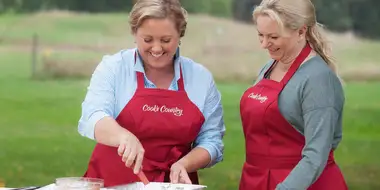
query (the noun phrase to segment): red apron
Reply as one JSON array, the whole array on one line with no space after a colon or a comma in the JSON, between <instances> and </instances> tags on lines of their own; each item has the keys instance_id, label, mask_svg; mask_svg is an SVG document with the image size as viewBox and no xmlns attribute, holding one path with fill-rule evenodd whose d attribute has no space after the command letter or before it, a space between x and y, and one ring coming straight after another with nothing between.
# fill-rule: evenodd
<instances>
[{"instance_id":1,"label":"red apron","mask_svg":"<svg viewBox=\"0 0 380 190\"><path fill-rule=\"evenodd\" d=\"M278 184L284 180L301 159L302 155L302 150L305 144L305 137L295 129L281 114L278 107L278 96L304 60L306 59L312 49L307 44L293 63L286 74L280 82L264 78L255 85L247 90L241 98L240 106L241 118L245 137L246 155L246 160L243 167L239 190L274 190ZM348 190L340 170L335 163L333 155L333 151L331 151L328 160L328 162L322 174L313 185L308 188L308 190Z\"/></svg>"},{"instance_id":2,"label":"red apron","mask_svg":"<svg viewBox=\"0 0 380 190\"><path fill-rule=\"evenodd\" d=\"M145 153L143 163L143 170L148 179L152 182L169 182L170 166L191 151L193 141L197 136L205 120L203 115L197 107L190 101L184 88L181 65L180 66L180 79L177 81L178 85L178 91L162 89L157 89L145 88L144 83L144 74L141 72L136 72L138 86L134 95L116 119L119 125L125 128L134 134L140 141L145 149ZM104 179L105 187L127 184L140 181L131 168L126 167L122 159L117 152L117 148L97 143L95 147L86 172L84 176ZM193 184L198 184L198 174L196 172L188 174ZM136 53L135 55L135 64L136 62Z\"/></svg>"}]
</instances>

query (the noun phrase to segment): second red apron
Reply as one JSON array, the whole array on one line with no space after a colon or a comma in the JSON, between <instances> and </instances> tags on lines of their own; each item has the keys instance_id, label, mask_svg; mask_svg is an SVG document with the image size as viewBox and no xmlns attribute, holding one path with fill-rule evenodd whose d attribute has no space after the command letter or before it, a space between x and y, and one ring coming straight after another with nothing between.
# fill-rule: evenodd
<instances>
[{"instance_id":1,"label":"second red apron","mask_svg":"<svg viewBox=\"0 0 380 190\"><path fill-rule=\"evenodd\" d=\"M195 104L190 101L184 88L181 65L180 66L180 78L177 82L178 86L178 91L174 91L163 89L155 89L145 88L144 83L144 74L140 72L136 72L138 86L134 95L116 119L119 125L125 128L134 134L141 142L145 150L145 154L143 162L143 170L149 180L153 182L169 182L170 167L174 163L187 154L192 149L192 144L196 138L205 120L203 115ZM117 148L103 145L98 143L93 151L85 177L92 177L104 179L105 187L113 186L131 183L139 181L138 177L134 174L132 169L125 166L117 152ZM193 184L198 184L198 174L196 172L188 174Z\"/></svg>"},{"instance_id":2,"label":"second red apron","mask_svg":"<svg viewBox=\"0 0 380 190\"><path fill-rule=\"evenodd\" d=\"M246 146L246 161L243 167L239 190L274 190L278 184L284 180L302 158L301 152L305 144L305 137L294 128L282 115L278 107L278 97L287 83L291 78L302 63L307 57L311 51L311 47L307 44L300 54L293 63L283 78L280 82L264 78L255 85L247 90L242 96L240 104L240 110ZM322 174L312 186L307 190L346 190L347 188L340 170L334 161L333 154L331 150L327 164Z\"/></svg>"}]
</instances>

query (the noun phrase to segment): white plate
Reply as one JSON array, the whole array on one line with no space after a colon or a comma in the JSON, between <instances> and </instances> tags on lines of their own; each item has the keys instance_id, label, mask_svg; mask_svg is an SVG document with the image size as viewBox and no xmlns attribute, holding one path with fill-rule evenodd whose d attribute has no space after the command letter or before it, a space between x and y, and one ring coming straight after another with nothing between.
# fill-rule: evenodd
<instances>
[{"instance_id":1,"label":"white plate","mask_svg":"<svg viewBox=\"0 0 380 190\"><path fill-rule=\"evenodd\" d=\"M160 183L152 182L150 183L143 188L146 190L201 190L206 188L206 186L199 185L185 184L178 184L164 183Z\"/></svg>"},{"instance_id":2,"label":"white plate","mask_svg":"<svg viewBox=\"0 0 380 190\"><path fill-rule=\"evenodd\" d=\"M149 183L146 187L142 182L138 182L136 183L130 184L125 186L121 186L113 188L101 188L101 190L203 190L208 187L203 185L181 184L161 183L157 182L153 182ZM49 185L44 187L38 190L56 190L56 188L55 184L51 184Z\"/></svg>"},{"instance_id":3,"label":"white plate","mask_svg":"<svg viewBox=\"0 0 380 190\"><path fill-rule=\"evenodd\" d=\"M203 185L181 184L161 183L157 182L150 182L148 185L144 186L144 184L140 182L136 182L138 183L133 183L131 184L118 186L113 188L117 190L202 190L206 188L208 187Z\"/></svg>"},{"instance_id":4,"label":"white plate","mask_svg":"<svg viewBox=\"0 0 380 190\"><path fill-rule=\"evenodd\" d=\"M45 186L37 190L56 190L57 189L55 184L51 184L46 186ZM115 189L101 188L101 190L113 190Z\"/></svg>"}]
</instances>

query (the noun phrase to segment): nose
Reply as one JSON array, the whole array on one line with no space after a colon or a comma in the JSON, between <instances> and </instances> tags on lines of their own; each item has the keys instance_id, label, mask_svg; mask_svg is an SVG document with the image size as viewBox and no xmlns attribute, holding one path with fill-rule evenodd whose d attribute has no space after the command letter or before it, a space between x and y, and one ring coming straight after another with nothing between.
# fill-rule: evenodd
<instances>
[{"instance_id":1,"label":"nose","mask_svg":"<svg viewBox=\"0 0 380 190\"><path fill-rule=\"evenodd\" d=\"M265 36L261 42L261 48L266 49L268 48L269 44L268 40Z\"/></svg>"},{"instance_id":2,"label":"nose","mask_svg":"<svg viewBox=\"0 0 380 190\"><path fill-rule=\"evenodd\" d=\"M152 52L157 53L161 53L163 49L161 45L162 44L155 42L157 43L154 43L151 49Z\"/></svg>"}]
</instances>

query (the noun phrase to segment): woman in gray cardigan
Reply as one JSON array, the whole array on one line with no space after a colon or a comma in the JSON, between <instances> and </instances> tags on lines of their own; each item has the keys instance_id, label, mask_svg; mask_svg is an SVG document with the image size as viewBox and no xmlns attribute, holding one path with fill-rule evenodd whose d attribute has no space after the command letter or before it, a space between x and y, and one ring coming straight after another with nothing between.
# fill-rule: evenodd
<instances>
[{"instance_id":1,"label":"woman in gray cardigan","mask_svg":"<svg viewBox=\"0 0 380 190\"><path fill-rule=\"evenodd\" d=\"M328 49L316 19L314 7L310 0L263 0L261 4L254 10L253 14L262 48L267 49L272 59L262 69L254 85L248 89L241 98L240 109L246 145L246 161L243 168L239 190L306 190L346 190L347 186L342 174L334 159L333 153L342 139L342 114L344 103L344 94L340 80L335 72L335 68L332 60L328 53Z\"/></svg>"}]
</instances>

